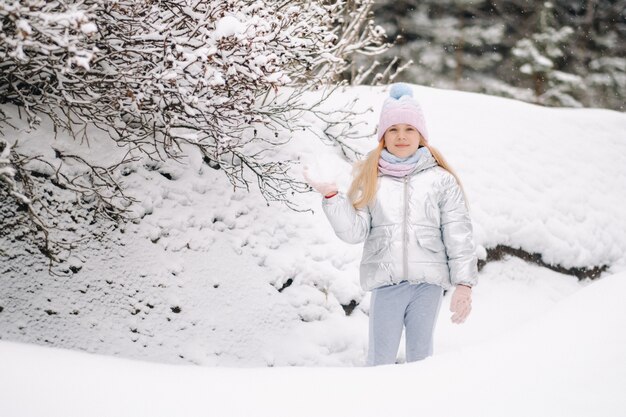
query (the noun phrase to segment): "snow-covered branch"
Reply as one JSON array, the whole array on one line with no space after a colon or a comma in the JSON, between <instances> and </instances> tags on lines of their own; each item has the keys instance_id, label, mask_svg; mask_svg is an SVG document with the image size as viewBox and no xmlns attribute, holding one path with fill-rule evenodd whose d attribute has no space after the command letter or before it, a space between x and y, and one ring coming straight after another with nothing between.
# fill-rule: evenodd
<instances>
[{"instance_id":1,"label":"snow-covered branch","mask_svg":"<svg viewBox=\"0 0 626 417\"><path fill-rule=\"evenodd\" d=\"M11 162L11 145L5 139L0 139L0 186L4 187L10 196L12 196L22 204L30 205L30 199L19 190L18 185L15 180L16 171Z\"/></svg>"},{"instance_id":2,"label":"snow-covered branch","mask_svg":"<svg viewBox=\"0 0 626 417\"><path fill-rule=\"evenodd\" d=\"M55 132L66 131L82 145L90 146L89 127L95 126L125 151L128 158L146 157L156 161L184 158L189 149L199 149L206 163L222 171L236 188L248 189L255 183L266 200L290 204L294 192L307 192L309 187L288 174L293 162L267 159L268 152L292 139L278 133L304 129L303 112L325 118L329 126L322 138L336 142L344 152L355 152L337 138L353 135L351 119L355 112L339 108L334 118L321 110L332 88L317 103L307 104L303 94L321 87L337 86L355 54L372 54L382 48L382 29L373 26L370 14L371 0L356 1L334 0L259 1L235 0L120 0L109 2L101 0L53 1L20 0L0 4L1 41L0 46L0 102L15 104L34 129L45 116L53 122ZM77 199L114 221L125 216L124 204L131 200L116 181L115 169L129 160L123 160L111 167L100 167L75 153L55 149L54 161L36 154L22 155L21 164L3 167L2 183L32 188L23 195L37 203L37 184L44 180L75 194ZM45 228L46 211L53 210L43 205L29 204L29 210L41 219L38 227ZM26 161L37 161L51 173L32 177L32 166ZM79 175L67 173L58 165L70 159ZM8 121L0 120L0 130Z\"/></svg>"}]
</instances>

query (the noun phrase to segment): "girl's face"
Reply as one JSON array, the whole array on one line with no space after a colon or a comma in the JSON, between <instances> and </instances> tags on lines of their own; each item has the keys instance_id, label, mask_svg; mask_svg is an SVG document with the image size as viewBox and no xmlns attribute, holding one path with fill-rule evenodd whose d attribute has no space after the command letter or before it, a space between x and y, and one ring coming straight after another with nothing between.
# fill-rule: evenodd
<instances>
[{"instance_id":1,"label":"girl's face","mask_svg":"<svg viewBox=\"0 0 626 417\"><path fill-rule=\"evenodd\" d=\"M405 158L416 152L420 144L421 136L418 130L410 124L394 124L386 130L383 137L385 142L385 146L390 153L400 158Z\"/></svg>"}]
</instances>

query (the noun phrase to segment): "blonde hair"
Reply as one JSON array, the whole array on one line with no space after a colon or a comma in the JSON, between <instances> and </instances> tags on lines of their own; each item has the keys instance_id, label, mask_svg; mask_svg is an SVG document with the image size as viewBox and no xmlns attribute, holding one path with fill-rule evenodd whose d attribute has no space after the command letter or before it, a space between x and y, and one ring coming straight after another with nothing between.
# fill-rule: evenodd
<instances>
[{"instance_id":1,"label":"blonde hair","mask_svg":"<svg viewBox=\"0 0 626 417\"><path fill-rule=\"evenodd\" d=\"M385 146L385 140L383 136L376 148L369 152L366 158L354 163L352 172L353 176L353 180L347 194L354 207L358 209L367 205L375 199L378 183L378 164L381 153ZM469 209L469 204L463 187L460 180L440 152L420 138L420 144L426 147L432 154L438 165L450 172L456 179L465 198L466 207Z\"/></svg>"}]
</instances>

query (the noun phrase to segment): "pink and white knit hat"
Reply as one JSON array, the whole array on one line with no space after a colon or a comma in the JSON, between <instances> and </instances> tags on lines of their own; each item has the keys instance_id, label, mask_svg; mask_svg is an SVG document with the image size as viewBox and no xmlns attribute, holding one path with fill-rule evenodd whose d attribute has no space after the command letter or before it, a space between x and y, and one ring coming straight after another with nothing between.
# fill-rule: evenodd
<instances>
[{"instance_id":1,"label":"pink and white knit hat","mask_svg":"<svg viewBox=\"0 0 626 417\"><path fill-rule=\"evenodd\" d=\"M389 97L385 99L381 110L378 128L378 140L380 141L388 128L395 124L405 123L414 126L428 143L428 134L422 109L418 102L413 97L412 89L409 84L401 83L395 83L390 87Z\"/></svg>"}]
</instances>

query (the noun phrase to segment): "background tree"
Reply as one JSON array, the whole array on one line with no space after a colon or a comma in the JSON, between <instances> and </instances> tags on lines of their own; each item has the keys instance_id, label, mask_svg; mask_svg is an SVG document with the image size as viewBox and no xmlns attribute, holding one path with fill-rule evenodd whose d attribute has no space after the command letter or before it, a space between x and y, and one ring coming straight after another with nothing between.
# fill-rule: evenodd
<instances>
[{"instance_id":1,"label":"background tree","mask_svg":"<svg viewBox=\"0 0 626 417\"><path fill-rule=\"evenodd\" d=\"M385 0L376 3L374 10L376 20L384 29L396 46L377 58L385 65L392 64L393 68L410 65L398 76L398 80L439 87L481 92L549 105L605 107L623 111L625 74L623 64L625 56L626 0L556 0L549 2L531 2L524 0L473 1L455 0L436 1L432 0L392 2ZM553 62L552 69L543 75L530 76L521 69L530 70L531 61L538 71L541 62L531 57L543 56ZM549 57L547 48L559 50L558 56ZM559 39L550 39L551 34ZM514 49L523 56L516 55Z\"/></svg>"},{"instance_id":2,"label":"background tree","mask_svg":"<svg viewBox=\"0 0 626 417\"><path fill-rule=\"evenodd\" d=\"M537 30L528 38L520 39L512 49L511 53L520 66L518 71L532 78L536 100L540 104L550 104L558 106L581 107L583 105L572 96L577 95L576 90L582 83L582 78L573 74L559 70L564 67L567 61L567 57L563 51L571 47L571 42L574 31L571 27L567 26L556 28L557 23L554 14L554 8L551 2L544 2L543 6L537 16Z\"/></svg>"}]
</instances>

